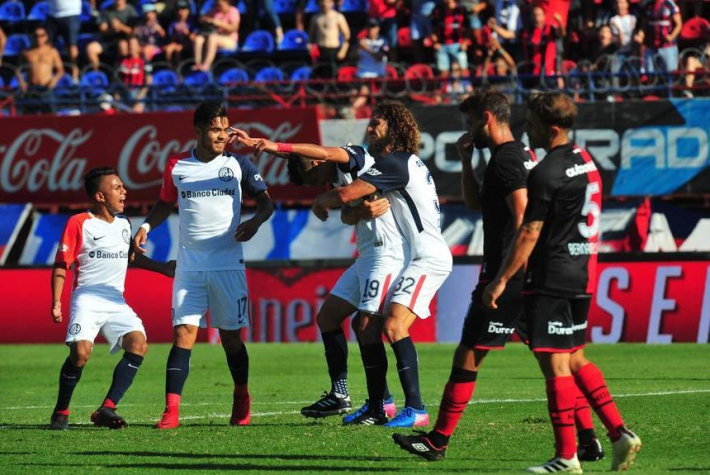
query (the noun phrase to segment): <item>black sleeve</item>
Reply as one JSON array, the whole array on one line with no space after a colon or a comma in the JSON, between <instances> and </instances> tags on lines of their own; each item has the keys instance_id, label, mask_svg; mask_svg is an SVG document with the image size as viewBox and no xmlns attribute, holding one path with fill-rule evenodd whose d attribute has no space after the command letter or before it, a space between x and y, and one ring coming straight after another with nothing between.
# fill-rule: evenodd
<instances>
[{"instance_id":1,"label":"black sleeve","mask_svg":"<svg viewBox=\"0 0 710 475\"><path fill-rule=\"evenodd\" d=\"M505 196L519 189L526 187L528 171L525 167L525 162L528 157L526 152L520 144L514 143L513 144L505 145L498 151L495 162L495 173L501 181L503 188L503 192Z\"/></svg>"},{"instance_id":2,"label":"black sleeve","mask_svg":"<svg viewBox=\"0 0 710 475\"><path fill-rule=\"evenodd\" d=\"M368 153L363 147L359 146L346 145L341 148L348 153L350 160L348 164L344 164L338 163L339 168L345 173L350 173L356 179L358 172L364 168L368 154Z\"/></svg>"},{"instance_id":3,"label":"black sleeve","mask_svg":"<svg viewBox=\"0 0 710 475\"><path fill-rule=\"evenodd\" d=\"M539 221L544 221L547 215L552 202L555 190L555 182L551 176L547 172L547 168L538 165L530 172L527 183L528 193L528 203L525 211L524 222Z\"/></svg>"},{"instance_id":4,"label":"black sleeve","mask_svg":"<svg viewBox=\"0 0 710 475\"><path fill-rule=\"evenodd\" d=\"M241 186L243 190L247 192L251 197L255 197L268 189L257 168L255 166L248 158L238 155L236 157L242 172Z\"/></svg>"},{"instance_id":5,"label":"black sleeve","mask_svg":"<svg viewBox=\"0 0 710 475\"><path fill-rule=\"evenodd\" d=\"M401 157L388 156L378 159L375 163L369 170L359 176L360 179L373 185L382 193L405 188L409 182L409 171L408 166L409 160Z\"/></svg>"}]
</instances>

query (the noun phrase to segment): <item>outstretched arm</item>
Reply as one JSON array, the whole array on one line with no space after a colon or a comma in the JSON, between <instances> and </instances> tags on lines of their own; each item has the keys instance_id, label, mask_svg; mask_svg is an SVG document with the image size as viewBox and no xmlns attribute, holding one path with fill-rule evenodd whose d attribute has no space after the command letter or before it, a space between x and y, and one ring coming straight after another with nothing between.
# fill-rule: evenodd
<instances>
[{"instance_id":1,"label":"outstretched arm","mask_svg":"<svg viewBox=\"0 0 710 475\"><path fill-rule=\"evenodd\" d=\"M376 218L383 215L389 210L390 206L389 200L385 198L379 198L381 199L372 200L366 199L361 204L356 207L345 206L341 208L341 221L347 225L355 225L361 220L367 220Z\"/></svg>"},{"instance_id":2,"label":"outstretched arm","mask_svg":"<svg viewBox=\"0 0 710 475\"><path fill-rule=\"evenodd\" d=\"M240 144L252 150L257 157L263 152L282 157L287 158L289 153L293 153L309 159L330 161L342 163L349 163L350 158L347 152L341 148L337 147L324 147L316 144L300 143L280 143L274 142L261 138L252 138L244 131L239 129L231 128L232 134L230 138L234 137Z\"/></svg>"},{"instance_id":3,"label":"outstretched arm","mask_svg":"<svg viewBox=\"0 0 710 475\"><path fill-rule=\"evenodd\" d=\"M323 221L328 220L328 209L338 208L355 200L363 198L376 192L375 186L360 179L357 179L347 186L331 190L316 197L312 209L315 215Z\"/></svg>"}]
</instances>

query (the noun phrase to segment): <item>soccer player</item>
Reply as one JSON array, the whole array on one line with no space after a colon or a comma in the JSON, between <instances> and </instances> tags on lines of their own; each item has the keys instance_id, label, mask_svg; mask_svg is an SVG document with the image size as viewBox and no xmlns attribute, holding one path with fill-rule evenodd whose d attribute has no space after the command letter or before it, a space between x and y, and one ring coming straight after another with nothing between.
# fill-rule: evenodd
<instances>
[{"instance_id":1,"label":"soccer player","mask_svg":"<svg viewBox=\"0 0 710 475\"><path fill-rule=\"evenodd\" d=\"M420 142L419 128L411 112L399 103L387 102L377 107L367 128L369 152L375 161L374 165L350 184L319 195L314 202L313 211L320 220L327 219L329 209L338 208L376 193L389 199L396 223L408 245L409 259L405 268L396 280L390 304L384 320L371 318L369 323L382 329L395 353L400 381L405 395L405 407L389 422L383 410L382 397L386 376L384 371L370 382L368 377L369 408L354 423L395 427L411 427L429 425L429 416L422 401L419 386L417 353L408 331L417 318L428 318L430 302L451 271L452 263L451 253L441 234L438 196L431 174L417 155ZM329 148L311 144L280 144L261 139L254 147L256 153L293 153L310 159L334 161L344 163L350 160L360 160L369 153L361 147Z\"/></svg>"},{"instance_id":2,"label":"soccer player","mask_svg":"<svg viewBox=\"0 0 710 475\"><path fill-rule=\"evenodd\" d=\"M528 180L528 201L522 224L515 236L513 245L494 280L484 289L483 302L492 309L498 308L507 286L526 263L524 308L531 345L546 380L548 407L555 437L556 456L546 463L528 468L529 472L542 474L557 472L582 473L575 444L574 429L575 385L581 389L606 428L613 445L612 470L626 470L633 462L642 445L640 439L626 427L608 389L601 371L584 356L585 333L592 292L596 283L597 246L600 226L602 185L599 173L588 152L570 142L568 135L576 117L577 109L571 98L556 92L535 96L529 101L526 127L531 147L545 149L548 153L545 159L530 172Z\"/></svg>"},{"instance_id":3,"label":"soccer player","mask_svg":"<svg viewBox=\"0 0 710 475\"><path fill-rule=\"evenodd\" d=\"M469 208L482 210L484 233L484 258L478 284L473 292L460 341L455 353L450 377L444 391L436 424L433 430L427 434L413 435L393 434L393 438L400 447L427 460L439 460L444 458L449 440L474 392L479 369L490 350L502 350L516 329L523 340L527 340L524 324L521 320L523 308L522 290L523 284L523 272L521 268L513 277L499 301L499 309L493 310L485 307L481 299L485 286L496 276L516 231L522 221L527 199L526 179L536 162L534 154L521 143L514 140L510 127L511 112L507 96L495 91L479 90L460 104L459 109L465 115L469 130L457 141L457 151L462 162L462 189L465 202ZM600 460L604 455L595 434L590 409L585 397L579 392L579 406L575 411L580 438L580 452L591 460ZM470 159L474 148L490 148L491 154L481 185L476 181Z\"/></svg>"},{"instance_id":4,"label":"soccer player","mask_svg":"<svg viewBox=\"0 0 710 475\"><path fill-rule=\"evenodd\" d=\"M196 340L199 327L207 326L205 315L210 310L210 326L218 328L230 372L234 382L233 404L230 425L249 425L251 417L248 383L248 353L241 336L241 329L249 325L247 286L242 243L251 239L273 212L273 205L263 180L255 166L245 157L225 152L229 137L229 121L225 107L219 102L208 101L200 104L194 112L194 131L197 139L196 148L168 158L159 198L134 238L138 253L142 251L150 230L164 222L170 214L177 199L180 219L179 248L172 300L173 345L168 358L166 372L166 408L157 426L160 430L179 427L179 407L182 391L189 373L191 352ZM253 197L258 207L252 219L241 222L241 207L244 191Z\"/></svg>"},{"instance_id":5,"label":"soccer player","mask_svg":"<svg viewBox=\"0 0 710 475\"><path fill-rule=\"evenodd\" d=\"M128 426L125 419L115 412L116 407L131 384L142 362L148 347L142 322L124 300L123 294L127 267L132 256L130 243L131 223L122 215L127 193L122 182L114 169L106 167L90 170L84 177L84 187L92 203L91 210L72 216L66 224L56 256L51 282L52 296L51 316L56 324L63 321L61 301L67 270L74 264L75 279L73 284L69 325L65 342L69 347L69 354L60 371L58 399L51 417L50 429L63 430L68 428L69 408L71 398L93 349L93 343L99 332L108 341L111 354L124 349L124 355L115 368L111 386L101 406L90 416L94 425L118 429ZM173 277L175 263L159 264L143 256L136 256L132 264Z\"/></svg>"},{"instance_id":6,"label":"soccer player","mask_svg":"<svg viewBox=\"0 0 710 475\"><path fill-rule=\"evenodd\" d=\"M391 285L405 264L404 242L397 228L387 199L366 199L341 208L341 219L346 224L355 226L358 252L358 258L343 274L333 288L318 313L317 321L325 349L325 356L331 381L331 391L314 404L300 409L303 416L318 418L350 412L351 406L347 383L347 367L348 349L341 323L354 313L359 313L352 323L359 345L367 379L371 379L386 371L388 363L381 335L373 325L367 325L371 318L382 318ZM311 160L294 155L288 158L289 177L293 184L346 186L373 165L374 160L371 156L360 155L346 163L341 163ZM383 397L385 413L391 418L396 414L396 406L389 389L385 384ZM353 423L369 406L368 400L363 407L342 419L345 424Z\"/></svg>"}]
</instances>

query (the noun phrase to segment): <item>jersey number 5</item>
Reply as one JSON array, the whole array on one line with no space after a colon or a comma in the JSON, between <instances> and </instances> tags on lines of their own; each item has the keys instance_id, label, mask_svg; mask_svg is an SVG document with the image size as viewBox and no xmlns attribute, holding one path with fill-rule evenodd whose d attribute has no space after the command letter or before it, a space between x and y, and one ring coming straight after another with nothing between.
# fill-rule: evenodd
<instances>
[{"instance_id":1,"label":"jersey number 5","mask_svg":"<svg viewBox=\"0 0 710 475\"><path fill-rule=\"evenodd\" d=\"M580 233L584 238L589 239L595 237L599 231L599 218L601 213L601 209L597 202L593 201L593 196L600 192L599 182L590 182L586 188L585 201L581 211L582 216L587 217L587 223L578 223L578 228ZM589 216L592 216L591 223L589 223Z\"/></svg>"}]
</instances>

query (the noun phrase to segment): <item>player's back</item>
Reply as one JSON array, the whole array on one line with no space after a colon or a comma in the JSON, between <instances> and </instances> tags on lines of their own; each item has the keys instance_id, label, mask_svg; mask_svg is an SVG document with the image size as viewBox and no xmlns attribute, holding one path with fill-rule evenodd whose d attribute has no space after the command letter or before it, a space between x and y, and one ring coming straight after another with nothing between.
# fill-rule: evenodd
<instances>
[{"instance_id":1,"label":"player's back","mask_svg":"<svg viewBox=\"0 0 710 475\"><path fill-rule=\"evenodd\" d=\"M526 283L527 289L571 297L592 293L596 278L597 247L599 232L599 220L601 213L601 178L594 162L586 151L572 144L568 144L553 149L530 173L528 182L529 210L546 210L540 237L529 261Z\"/></svg>"},{"instance_id":2,"label":"player's back","mask_svg":"<svg viewBox=\"0 0 710 475\"><path fill-rule=\"evenodd\" d=\"M123 215L116 215L112 223L97 218L89 211L72 216L67 222L55 260L56 263L63 263L69 266L74 265L74 275L73 289L74 295L92 295L112 299L122 299L128 263L131 234L131 224Z\"/></svg>"},{"instance_id":3,"label":"player's back","mask_svg":"<svg viewBox=\"0 0 710 475\"><path fill-rule=\"evenodd\" d=\"M362 175L362 179L374 185L390 199L392 211L396 222L409 244L412 259L427 259L434 265L443 269L451 269L452 257L448 246L441 235L440 222L440 208L436 188L431 174L423 162L415 154L401 153L395 153L376 158L375 165Z\"/></svg>"},{"instance_id":4,"label":"player's back","mask_svg":"<svg viewBox=\"0 0 710 475\"><path fill-rule=\"evenodd\" d=\"M378 249L382 250L402 245L403 238L396 225L392 211L389 211L377 218L358 221L355 226L358 250L358 255L365 255ZM375 163L375 159L362 147L356 146L347 146L343 147L350 157L350 162L346 164L337 164L338 181L332 185L338 187L347 186L367 171ZM361 199L349 205L356 206L360 204Z\"/></svg>"},{"instance_id":5,"label":"player's back","mask_svg":"<svg viewBox=\"0 0 710 475\"><path fill-rule=\"evenodd\" d=\"M517 190L526 188L526 183L529 172L537 162L534 155L522 142L512 141L500 145L492 150L492 154L485 171L480 191L484 234L484 258L479 282L487 282L495 278L515 235L515 219L506 201L506 197ZM522 279L522 269L518 277Z\"/></svg>"}]
</instances>

